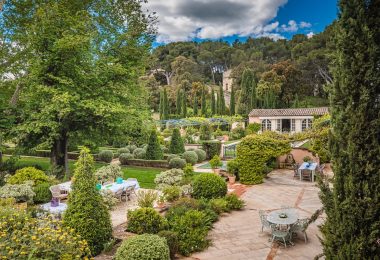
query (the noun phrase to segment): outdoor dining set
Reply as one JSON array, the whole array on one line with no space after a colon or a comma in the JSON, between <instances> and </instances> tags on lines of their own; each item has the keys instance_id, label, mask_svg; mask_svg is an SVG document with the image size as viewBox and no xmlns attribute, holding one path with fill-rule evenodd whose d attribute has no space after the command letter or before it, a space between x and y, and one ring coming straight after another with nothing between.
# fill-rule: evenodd
<instances>
[{"instance_id":1,"label":"outdoor dining set","mask_svg":"<svg viewBox=\"0 0 380 260\"><path fill-rule=\"evenodd\" d=\"M297 178L301 181L309 181L314 182L316 178L316 176L320 176L321 178L325 178L327 177L324 171L325 167L325 164L319 165L317 164L319 163L311 162L303 162L302 164L298 164L298 163L293 164L294 176L292 177Z\"/></svg>"},{"instance_id":2,"label":"outdoor dining set","mask_svg":"<svg viewBox=\"0 0 380 260\"><path fill-rule=\"evenodd\" d=\"M272 243L276 241L282 242L286 248L288 244L293 245L293 240L298 234L302 234L305 242L306 243L308 239L307 237L306 230L309 224L309 218L300 219L295 208L293 208L284 206L280 209L274 210L268 213L260 209L259 214L262 226L261 232L263 232L265 228L271 232L271 236L270 240Z\"/></svg>"}]
</instances>

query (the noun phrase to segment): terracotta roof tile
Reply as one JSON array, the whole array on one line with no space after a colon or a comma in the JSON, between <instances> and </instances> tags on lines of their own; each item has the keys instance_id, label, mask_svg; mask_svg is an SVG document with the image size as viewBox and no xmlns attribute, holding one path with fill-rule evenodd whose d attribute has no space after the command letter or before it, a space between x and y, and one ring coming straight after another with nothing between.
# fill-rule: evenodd
<instances>
[{"instance_id":1,"label":"terracotta roof tile","mask_svg":"<svg viewBox=\"0 0 380 260\"><path fill-rule=\"evenodd\" d=\"M318 107L314 108L299 108L279 109L254 109L250 112L249 116L252 117L279 116L304 116L323 115L328 114L328 107Z\"/></svg>"}]
</instances>

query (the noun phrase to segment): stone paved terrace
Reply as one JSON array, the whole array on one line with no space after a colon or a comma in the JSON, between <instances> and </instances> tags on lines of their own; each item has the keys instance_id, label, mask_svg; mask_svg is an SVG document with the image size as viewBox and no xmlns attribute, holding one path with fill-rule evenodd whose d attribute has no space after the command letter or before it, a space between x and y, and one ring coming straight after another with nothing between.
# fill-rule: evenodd
<instances>
[{"instance_id":1,"label":"stone paved terrace","mask_svg":"<svg viewBox=\"0 0 380 260\"><path fill-rule=\"evenodd\" d=\"M293 178L293 172L288 170L275 170L268 175L268 177L263 184L247 187L246 191L242 196L246 203L245 209L241 211L231 213L224 216L214 225L214 229L209 234L212 244L209 248L202 252L198 253L192 255L191 259L218 260L259 259L312 259L317 255L322 253L322 248L318 238L320 234L317 226L323 222L323 215L308 227L307 234L309 239L306 245L303 240L303 236L299 236L293 240L295 246L290 246L286 248L282 245L272 244L268 241L270 237L270 231L261 232L261 224L258 212L260 210L272 210L281 208L284 205L297 208L299 218L310 217L316 210L321 208L321 203L318 197L318 188L315 183L303 182Z\"/></svg>"}]
</instances>

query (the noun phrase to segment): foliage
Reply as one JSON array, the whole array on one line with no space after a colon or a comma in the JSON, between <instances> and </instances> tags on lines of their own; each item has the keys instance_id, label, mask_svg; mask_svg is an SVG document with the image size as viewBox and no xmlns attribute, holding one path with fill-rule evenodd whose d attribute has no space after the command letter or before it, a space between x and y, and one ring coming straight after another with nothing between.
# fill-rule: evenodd
<instances>
[{"instance_id":1,"label":"foliage","mask_svg":"<svg viewBox=\"0 0 380 260\"><path fill-rule=\"evenodd\" d=\"M131 153L131 150L127 147L123 147L125 148L121 148L117 150L117 152L119 155L125 153Z\"/></svg>"},{"instance_id":2,"label":"foliage","mask_svg":"<svg viewBox=\"0 0 380 260\"><path fill-rule=\"evenodd\" d=\"M230 135L231 140L238 140L244 137L245 137L246 133L246 131L242 126L238 126L231 130L229 137Z\"/></svg>"},{"instance_id":3,"label":"foliage","mask_svg":"<svg viewBox=\"0 0 380 260\"><path fill-rule=\"evenodd\" d=\"M6 181L10 184L21 184L27 181L33 181L33 184L36 185L49 181L48 177L44 172L33 167L26 167L16 171L15 175L12 176Z\"/></svg>"},{"instance_id":4,"label":"foliage","mask_svg":"<svg viewBox=\"0 0 380 260\"><path fill-rule=\"evenodd\" d=\"M198 163L202 162L206 160L207 155L205 151L201 149L196 149L193 151L197 154L198 158Z\"/></svg>"},{"instance_id":5,"label":"foliage","mask_svg":"<svg viewBox=\"0 0 380 260\"><path fill-rule=\"evenodd\" d=\"M202 87L201 98L201 114L202 116L206 116L207 111L206 98L206 91L204 87Z\"/></svg>"},{"instance_id":6,"label":"foliage","mask_svg":"<svg viewBox=\"0 0 380 260\"><path fill-rule=\"evenodd\" d=\"M108 181L117 181L115 180L119 177L122 177L122 171L120 166L115 164L109 164L111 165L104 166L98 169L95 173L95 177L98 182L102 183Z\"/></svg>"},{"instance_id":7,"label":"foliage","mask_svg":"<svg viewBox=\"0 0 380 260\"><path fill-rule=\"evenodd\" d=\"M157 133L155 129L152 129L151 132L149 139L148 146L146 150L145 159L150 160L159 160L163 159L163 155L159 142L158 143Z\"/></svg>"},{"instance_id":8,"label":"foliage","mask_svg":"<svg viewBox=\"0 0 380 260\"><path fill-rule=\"evenodd\" d=\"M235 115L236 111L235 113L235 89L232 85L231 89L230 102L230 114L231 116Z\"/></svg>"},{"instance_id":9,"label":"foliage","mask_svg":"<svg viewBox=\"0 0 380 260\"><path fill-rule=\"evenodd\" d=\"M170 170L169 170L162 172L156 176L154 181L156 184L158 189L162 190L163 188L167 186L178 185L181 183L184 173L185 172L181 169L172 169Z\"/></svg>"},{"instance_id":10,"label":"foliage","mask_svg":"<svg viewBox=\"0 0 380 260\"><path fill-rule=\"evenodd\" d=\"M33 199L36 194L35 193L32 188L30 184L26 183L22 184L7 184L1 187L0 188L0 198L15 198L17 202L24 202L33 203Z\"/></svg>"},{"instance_id":11,"label":"foliage","mask_svg":"<svg viewBox=\"0 0 380 260\"><path fill-rule=\"evenodd\" d=\"M175 168L180 169L184 168L186 164L186 160L179 158L172 158L169 162L169 167L171 168Z\"/></svg>"},{"instance_id":12,"label":"foliage","mask_svg":"<svg viewBox=\"0 0 380 260\"><path fill-rule=\"evenodd\" d=\"M163 194L165 197L166 201L171 202L178 200L181 196L182 195L182 191L180 187L176 186L167 186L163 188Z\"/></svg>"},{"instance_id":13,"label":"foliage","mask_svg":"<svg viewBox=\"0 0 380 260\"><path fill-rule=\"evenodd\" d=\"M188 163L187 163L185 167L183 169L185 179L186 178L192 178L194 174L194 168L192 164Z\"/></svg>"},{"instance_id":14,"label":"foliage","mask_svg":"<svg viewBox=\"0 0 380 260\"><path fill-rule=\"evenodd\" d=\"M219 87L218 104L219 105L218 110L219 113L217 114L224 115L226 110L225 104L225 100L224 96L223 87L221 84Z\"/></svg>"},{"instance_id":15,"label":"foliage","mask_svg":"<svg viewBox=\"0 0 380 260\"><path fill-rule=\"evenodd\" d=\"M246 135L255 134L259 133L257 132L261 130L261 124L257 123L250 123L252 124L248 124L248 126L246 128Z\"/></svg>"},{"instance_id":16,"label":"foliage","mask_svg":"<svg viewBox=\"0 0 380 260\"><path fill-rule=\"evenodd\" d=\"M264 133L259 135L257 134L250 135L246 137L241 141L237 147L237 160L239 167L239 172L240 182L246 184L260 184L263 180L265 167L268 162L272 159L285 154L289 153L291 149L288 141L272 137L271 134Z\"/></svg>"},{"instance_id":17,"label":"foliage","mask_svg":"<svg viewBox=\"0 0 380 260\"><path fill-rule=\"evenodd\" d=\"M234 176L238 176L239 165L237 159L234 159L227 162L227 171L231 174L236 175Z\"/></svg>"},{"instance_id":18,"label":"foliage","mask_svg":"<svg viewBox=\"0 0 380 260\"><path fill-rule=\"evenodd\" d=\"M133 155L135 159L145 159L146 153L146 151L142 148L137 148L133 151Z\"/></svg>"},{"instance_id":19,"label":"foliage","mask_svg":"<svg viewBox=\"0 0 380 260\"><path fill-rule=\"evenodd\" d=\"M34 186L33 190L36 195L35 196L33 199L34 201L34 203L45 203L50 201L52 197L52 195L50 189L50 183L44 182L45 183L41 183Z\"/></svg>"},{"instance_id":20,"label":"foliage","mask_svg":"<svg viewBox=\"0 0 380 260\"><path fill-rule=\"evenodd\" d=\"M113 152L110 150L103 150L99 152L98 157L99 160L104 162L109 163L112 161L113 157Z\"/></svg>"},{"instance_id":21,"label":"foliage","mask_svg":"<svg viewBox=\"0 0 380 260\"><path fill-rule=\"evenodd\" d=\"M202 145L203 150L205 151L207 155L207 159L211 159L212 158L216 155L220 156L219 155L221 151L221 142L219 141L205 141L207 142L203 142Z\"/></svg>"},{"instance_id":22,"label":"foliage","mask_svg":"<svg viewBox=\"0 0 380 260\"><path fill-rule=\"evenodd\" d=\"M331 117L330 115L326 115L319 118L315 118L313 121L312 134L312 136L310 140L310 150L314 153L312 154L318 155L319 158L321 163L325 163L330 162L331 156L328 146L329 140L329 135L331 124L330 126Z\"/></svg>"},{"instance_id":23,"label":"foliage","mask_svg":"<svg viewBox=\"0 0 380 260\"><path fill-rule=\"evenodd\" d=\"M255 81L254 76L255 78L253 71L249 69L245 69L242 76L241 87L241 92L238 100L237 109L237 113L243 116L247 116L252 108L251 106L252 100L252 92L256 90L254 89L255 83Z\"/></svg>"},{"instance_id":24,"label":"foliage","mask_svg":"<svg viewBox=\"0 0 380 260\"><path fill-rule=\"evenodd\" d=\"M165 238L156 235L144 234L142 235L134 236L127 239L122 244L118 249L115 256L115 260L140 260L144 259L159 260L170 260L169 249Z\"/></svg>"},{"instance_id":25,"label":"foliage","mask_svg":"<svg viewBox=\"0 0 380 260\"><path fill-rule=\"evenodd\" d=\"M198 175L197 175L193 183L193 191L192 196L195 198L204 198L208 199L219 198L225 196L227 192L227 185L224 179L214 174L208 173L203 173Z\"/></svg>"},{"instance_id":26,"label":"foliage","mask_svg":"<svg viewBox=\"0 0 380 260\"><path fill-rule=\"evenodd\" d=\"M68 202L68 207L64 215L64 222L65 226L73 228L81 237L87 241L93 255L97 255L103 250L103 246L112 238L112 227L110 218L110 214L98 190L95 189L96 184L96 180L93 174L94 170L94 161L92 156L87 148L82 148L79 159L76 163L72 184L72 190L69 195Z\"/></svg>"},{"instance_id":27,"label":"foliage","mask_svg":"<svg viewBox=\"0 0 380 260\"><path fill-rule=\"evenodd\" d=\"M167 160L169 163L171 159L176 158L180 158L180 155L176 154L170 154L168 155L167 156Z\"/></svg>"},{"instance_id":28,"label":"foliage","mask_svg":"<svg viewBox=\"0 0 380 260\"><path fill-rule=\"evenodd\" d=\"M231 194L226 195L224 199L226 200L228 209L231 210L239 210L243 208L244 206L244 201L240 199L239 198L236 194L233 193Z\"/></svg>"},{"instance_id":29,"label":"foliage","mask_svg":"<svg viewBox=\"0 0 380 260\"><path fill-rule=\"evenodd\" d=\"M211 139L212 129L209 123L204 122L204 123L201 124L200 129L200 140L209 140Z\"/></svg>"},{"instance_id":30,"label":"foliage","mask_svg":"<svg viewBox=\"0 0 380 260\"><path fill-rule=\"evenodd\" d=\"M144 207L134 210L129 210L127 214L127 218L128 222L127 231L132 232L137 234L141 234L146 233L155 234L162 230L163 230L167 227L167 223L166 219L161 216L157 211L152 208L148 207Z\"/></svg>"},{"instance_id":31,"label":"foliage","mask_svg":"<svg viewBox=\"0 0 380 260\"><path fill-rule=\"evenodd\" d=\"M158 236L165 238L169 248L170 254L170 259L173 260L175 259L175 255L178 251L179 246L178 241L178 234L175 232L170 231L166 230L165 230L158 232Z\"/></svg>"},{"instance_id":32,"label":"foliage","mask_svg":"<svg viewBox=\"0 0 380 260\"><path fill-rule=\"evenodd\" d=\"M220 157L217 155L215 155L209 162L210 165L212 169L214 169L218 168L222 166L222 163Z\"/></svg>"},{"instance_id":33,"label":"foliage","mask_svg":"<svg viewBox=\"0 0 380 260\"><path fill-rule=\"evenodd\" d=\"M143 191L141 190L137 192L137 203L139 207L149 208L153 208L153 204L154 202L158 197L157 193L153 190L149 190Z\"/></svg>"},{"instance_id":34,"label":"foliage","mask_svg":"<svg viewBox=\"0 0 380 260\"><path fill-rule=\"evenodd\" d=\"M0 237L0 254L7 259L89 259L91 255L87 242L80 237L74 230L63 226L61 221L44 218L40 219L32 218L26 213L20 210L12 209L8 207L0 207L0 215L2 219L0 223L0 231L2 235Z\"/></svg>"},{"instance_id":35,"label":"foliage","mask_svg":"<svg viewBox=\"0 0 380 260\"><path fill-rule=\"evenodd\" d=\"M128 148L131 153L133 153L136 148L139 148L135 145L129 145L125 148Z\"/></svg>"},{"instance_id":36,"label":"foliage","mask_svg":"<svg viewBox=\"0 0 380 260\"><path fill-rule=\"evenodd\" d=\"M191 164L193 165L197 163L198 159L197 153L193 151L187 151L183 153L182 158L186 160L186 162Z\"/></svg>"},{"instance_id":37,"label":"foliage","mask_svg":"<svg viewBox=\"0 0 380 260\"><path fill-rule=\"evenodd\" d=\"M311 162L312 160L310 156L305 156L303 159L304 162Z\"/></svg>"},{"instance_id":38,"label":"foliage","mask_svg":"<svg viewBox=\"0 0 380 260\"><path fill-rule=\"evenodd\" d=\"M173 154L180 154L184 152L185 152L184 144L180 134L180 132L178 128L174 128L173 131L170 144L169 152Z\"/></svg>"},{"instance_id":39,"label":"foliage","mask_svg":"<svg viewBox=\"0 0 380 260\"><path fill-rule=\"evenodd\" d=\"M130 153L123 153L119 155L119 160L122 165L126 165L128 160L130 160L134 159L134 155Z\"/></svg>"},{"instance_id":40,"label":"foliage","mask_svg":"<svg viewBox=\"0 0 380 260\"><path fill-rule=\"evenodd\" d=\"M101 189L100 192L102 196L103 201L106 206L108 210L112 210L117 204L119 202L118 198L116 198L114 193L110 190L106 189Z\"/></svg>"},{"instance_id":41,"label":"foliage","mask_svg":"<svg viewBox=\"0 0 380 260\"><path fill-rule=\"evenodd\" d=\"M218 214L220 214L224 212L229 212L230 210L228 206L228 204L225 198L218 198L214 199L211 199L210 202L209 202L212 209L214 211Z\"/></svg>"},{"instance_id":42,"label":"foliage","mask_svg":"<svg viewBox=\"0 0 380 260\"><path fill-rule=\"evenodd\" d=\"M214 90L215 89L211 88L211 116L215 115L216 113L216 106L215 95Z\"/></svg>"}]
</instances>

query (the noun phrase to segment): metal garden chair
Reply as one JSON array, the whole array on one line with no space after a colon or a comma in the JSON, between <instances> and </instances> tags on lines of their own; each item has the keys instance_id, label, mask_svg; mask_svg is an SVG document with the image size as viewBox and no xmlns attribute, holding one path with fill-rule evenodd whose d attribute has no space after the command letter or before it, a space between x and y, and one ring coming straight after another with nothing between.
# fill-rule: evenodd
<instances>
[{"instance_id":1,"label":"metal garden chair","mask_svg":"<svg viewBox=\"0 0 380 260\"><path fill-rule=\"evenodd\" d=\"M290 231L292 237L294 233L301 232L303 234L305 242L306 243L308 239L307 235L306 230L309 224L309 219L299 219L295 224L291 226Z\"/></svg>"},{"instance_id":2,"label":"metal garden chair","mask_svg":"<svg viewBox=\"0 0 380 260\"><path fill-rule=\"evenodd\" d=\"M259 214L262 226L261 232L263 232L264 228L270 229L271 228L270 225L272 225L268 222L267 217L267 213L266 215L265 211L261 210L259 210Z\"/></svg>"},{"instance_id":3,"label":"metal garden chair","mask_svg":"<svg viewBox=\"0 0 380 260\"><path fill-rule=\"evenodd\" d=\"M287 242L289 242L290 244L291 234L288 229L286 231L279 229L276 225L272 224L273 225L270 225L272 233L272 245L275 240L276 240L281 242L284 243L285 249L287 246Z\"/></svg>"}]
</instances>

